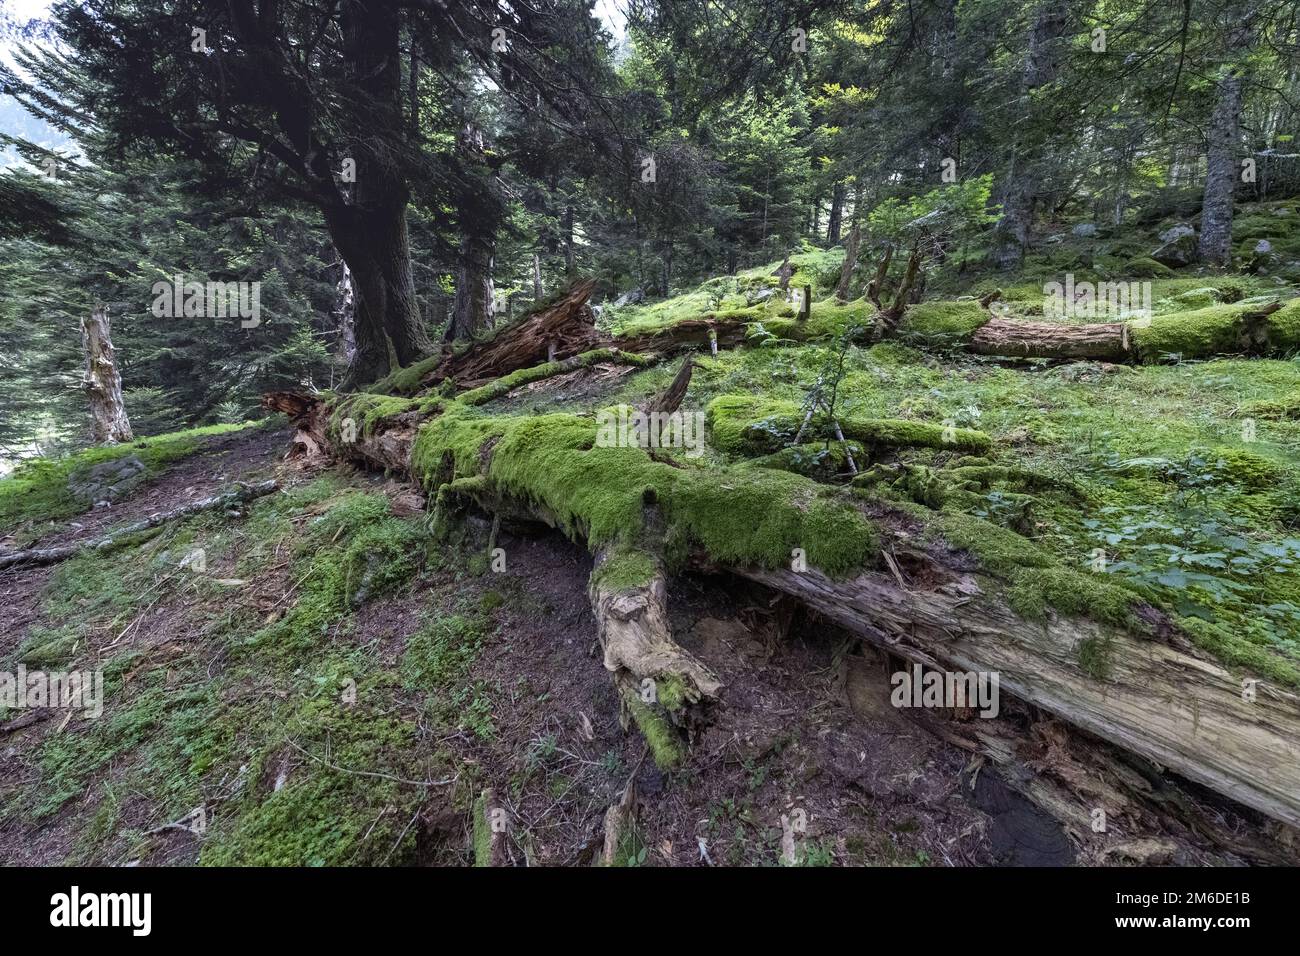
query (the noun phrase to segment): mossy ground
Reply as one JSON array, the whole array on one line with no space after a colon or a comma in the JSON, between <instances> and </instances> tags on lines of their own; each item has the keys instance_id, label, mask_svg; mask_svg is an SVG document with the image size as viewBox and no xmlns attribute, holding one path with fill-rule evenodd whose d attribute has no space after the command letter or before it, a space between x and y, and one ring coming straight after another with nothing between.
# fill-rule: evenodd
<instances>
[{"instance_id":1,"label":"mossy ground","mask_svg":"<svg viewBox=\"0 0 1300 956\"><path fill-rule=\"evenodd\" d=\"M148 478L155 477L172 463L184 459L198 451L205 439L253 427L256 423L220 424L140 439L124 444L89 448L61 458L39 458L25 461L0 482L0 535L22 523L38 524L67 518L85 510L86 502L78 501L69 488L67 479L77 470L134 454L144 464Z\"/></svg>"},{"instance_id":2,"label":"mossy ground","mask_svg":"<svg viewBox=\"0 0 1300 956\"><path fill-rule=\"evenodd\" d=\"M167 835L145 831L206 808L198 860L208 864L338 865L412 862L419 830L410 820L429 800L464 801L449 754L430 740L464 725L487 689L472 686L467 670L495 625L486 606L416 612L399 636L406 649L395 657L360 629L363 609L403 598L439 560L426 550L430 540L421 520L391 517L386 496L352 487L345 479L329 476L255 503L240 521L209 514L172 526L135 549L76 557L53 571L40 599L40 623L6 659L6 666L104 667L104 716L98 720L76 717L31 753L26 772L0 788L0 826L43 826L68 814L92 816L69 855L69 861L120 862L166 854ZM198 546L205 550L206 572L178 566Z\"/></svg>"}]
</instances>

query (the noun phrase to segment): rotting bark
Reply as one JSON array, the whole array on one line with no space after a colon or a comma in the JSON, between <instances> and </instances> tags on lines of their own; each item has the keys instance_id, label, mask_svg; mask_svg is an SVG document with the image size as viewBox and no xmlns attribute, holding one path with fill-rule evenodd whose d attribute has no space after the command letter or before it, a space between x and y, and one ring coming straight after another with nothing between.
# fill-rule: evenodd
<instances>
[{"instance_id":1,"label":"rotting bark","mask_svg":"<svg viewBox=\"0 0 1300 956\"><path fill-rule=\"evenodd\" d=\"M60 562L84 552L105 552L133 543L134 536L163 524L210 510L225 508L244 503L276 491L279 487L278 481L269 480L250 485L241 484L233 491L208 497L168 511L156 513L120 529L111 535L91 541L83 541L47 548L32 549L0 555L0 569L17 566L42 565Z\"/></svg>"},{"instance_id":2,"label":"rotting bark","mask_svg":"<svg viewBox=\"0 0 1300 956\"><path fill-rule=\"evenodd\" d=\"M843 627L900 656L938 669L996 672L1008 692L1106 740L1292 826L1300 826L1300 699L1293 691L1259 682L1255 701L1244 701L1240 677L1184 648L1106 628L1087 620L1058 617L1037 623L1024 620L990 592L990 582L929 552L911 575L911 586L901 587L892 575L869 571L847 581L833 581L817 571L735 569L738 574L796 598ZM1110 668L1106 680L1100 682L1084 672L1078 660L1078 645L1087 640L1108 642Z\"/></svg>"},{"instance_id":3,"label":"rotting bark","mask_svg":"<svg viewBox=\"0 0 1300 956\"><path fill-rule=\"evenodd\" d=\"M515 370L546 361L553 348L555 359L564 359L604 345L606 337L597 332L588 300L595 286L593 280L584 280L573 285L559 300L532 313L516 324L500 330L496 336L463 352L448 354L424 380L422 384L436 384L450 377L461 387L475 387Z\"/></svg>"},{"instance_id":4,"label":"rotting bark","mask_svg":"<svg viewBox=\"0 0 1300 956\"><path fill-rule=\"evenodd\" d=\"M1051 609L1030 617L1013 609L1006 594L1007 582L967 551L952 548L922 518L875 499L858 505L890 530L890 562L880 558L849 578L834 580L815 568L800 571L717 562L696 553L696 567L732 572L795 599L870 642L909 659L945 670L997 672L1007 692L1103 739L1289 825L1300 826L1300 698L1292 690L1259 680L1253 702L1243 700L1241 677L1196 651L1162 612L1133 598L1131 630ZM661 562L653 550L632 552L652 573L629 575L607 565L630 554L599 547L590 591L607 662L627 703L634 708L645 679L659 692L671 687L666 709L675 723L707 711L719 688L707 669L672 641L665 612L666 586ZM574 530L536 501L513 498L496 488L490 476L494 443L486 431L474 476L435 475L440 509L462 497L487 510ZM335 453L412 474L411 447L422 422L408 411L352 443L330 445ZM299 399L273 402L276 407L298 408L301 423L324 424L319 402ZM1100 680L1080 661L1084 644L1106 647L1107 674ZM645 714L635 715L653 746ZM656 710L648 717L661 723L664 715ZM543 448L537 468L546 468Z\"/></svg>"},{"instance_id":5,"label":"rotting bark","mask_svg":"<svg viewBox=\"0 0 1300 956\"><path fill-rule=\"evenodd\" d=\"M1072 325L1036 322L1024 322L993 318L974 332L967 346L970 351L983 355L1064 359L1090 359L1119 362L1129 357L1131 347L1126 323L1105 323Z\"/></svg>"},{"instance_id":6,"label":"rotting bark","mask_svg":"<svg viewBox=\"0 0 1300 956\"><path fill-rule=\"evenodd\" d=\"M124 404L121 378L110 336L110 325L106 307L100 303L82 322L82 341L86 362L81 385L88 397L92 422L92 438L96 444L114 444L133 440L133 434Z\"/></svg>"}]
</instances>

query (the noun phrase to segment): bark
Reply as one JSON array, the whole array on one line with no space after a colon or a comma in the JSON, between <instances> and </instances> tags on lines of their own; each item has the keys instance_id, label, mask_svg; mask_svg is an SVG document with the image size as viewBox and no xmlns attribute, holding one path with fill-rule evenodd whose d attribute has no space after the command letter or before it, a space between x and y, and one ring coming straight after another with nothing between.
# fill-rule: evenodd
<instances>
[{"instance_id":1,"label":"bark","mask_svg":"<svg viewBox=\"0 0 1300 956\"><path fill-rule=\"evenodd\" d=\"M1053 323L1023 322L992 318L974 333L968 345L969 350L983 355L1064 359L1086 359L1120 362L1130 357L1128 326L1124 323L1108 323L1065 325Z\"/></svg>"},{"instance_id":2,"label":"bark","mask_svg":"<svg viewBox=\"0 0 1300 956\"><path fill-rule=\"evenodd\" d=\"M393 367L413 362L431 347L422 324L414 288L406 216L409 191L404 173L382 134L359 138L350 155L356 162L356 179L350 196L323 205L325 223L333 241L351 271L356 295L356 353L344 385L351 388L385 376ZM401 94L400 18L397 11L384 6L345 4L343 11L343 46L352 81L363 92L376 129L400 130L404 127Z\"/></svg>"},{"instance_id":3,"label":"bark","mask_svg":"<svg viewBox=\"0 0 1300 956\"><path fill-rule=\"evenodd\" d=\"M1138 603L1131 632L1047 608L1042 618L1024 618L1004 598L1005 583L970 554L947 545L923 520L880 499L860 505L890 529L890 555L849 578L833 580L818 571L717 564L701 553L694 556L696 568L730 572L798 600L827 619L891 653L936 669L998 673L1001 689L1107 741L1289 825L1300 825L1300 698L1293 691L1259 680L1254 701L1244 700L1241 678L1204 656L1155 608ZM665 580L655 553L642 551L653 573L636 584L611 584L601 569L623 553L598 550L590 591L606 664L621 687L672 687L685 707L675 719L705 715L721 689L711 671L673 641L668 624ZM559 525L538 503L506 499L488 482L492 445L484 443L477 477L444 484L437 500L442 507L453 493L465 496L487 510ZM373 434L335 448L339 454L395 465L390 452L366 452L378 439ZM1106 648L1107 674L1101 680L1081 665L1079 650L1085 641ZM321 424L320 401L298 396L279 404L300 409L300 421ZM410 439L420 424L407 414L394 417L392 430L408 437L402 448L409 473ZM656 504L648 502L646 531L654 533ZM546 449L539 449L538 467L544 467Z\"/></svg>"},{"instance_id":4,"label":"bark","mask_svg":"<svg viewBox=\"0 0 1300 956\"><path fill-rule=\"evenodd\" d=\"M846 254L836 291L836 298L841 301L847 302L849 298L849 289L856 266L860 240L860 223L854 222L846 244Z\"/></svg>"},{"instance_id":5,"label":"bark","mask_svg":"<svg viewBox=\"0 0 1300 956\"><path fill-rule=\"evenodd\" d=\"M1203 261L1222 266L1230 263L1234 197L1240 171L1238 161L1242 99L1241 77L1231 70L1218 80L1216 88L1216 102L1210 122L1206 180L1198 252Z\"/></svg>"},{"instance_id":6,"label":"bark","mask_svg":"<svg viewBox=\"0 0 1300 956\"><path fill-rule=\"evenodd\" d=\"M121 380L110 335L110 324L106 307L100 303L82 322L82 342L86 363L81 384L88 397L92 422L91 427L92 439L97 444L114 444L133 440L133 434L124 405Z\"/></svg>"},{"instance_id":7,"label":"bark","mask_svg":"<svg viewBox=\"0 0 1300 956\"><path fill-rule=\"evenodd\" d=\"M357 349L356 336L356 307L355 292L350 269L345 261L341 263L342 275L336 287L336 304L335 313L338 317L339 325L339 354L345 365L349 366L353 363Z\"/></svg>"},{"instance_id":8,"label":"bark","mask_svg":"<svg viewBox=\"0 0 1300 956\"><path fill-rule=\"evenodd\" d=\"M846 192L846 188L843 182L837 182L833 188L832 198L828 224L827 245L836 245L840 240L842 221L842 210Z\"/></svg>"},{"instance_id":9,"label":"bark","mask_svg":"<svg viewBox=\"0 0 1300 956\"><path fill-rule=\"evenodd\" d=\"M541 263L539 254L534 253L532 257L532 273L534 301L540 303L543 297L543 290L541 272Z\"/></svg>"},{"instance_id":10,"label":"bark","mask_svg":"<svg viewBox=\"0 0 1300 956\"><path fill-rule=\"evenodd\" d=\"M678 409L689 387L695 365L693 361L688 358L683 364L667 389L655 396L646 404L645 411L649 413L671 413Z\"/></svg>"},{"instance_id":11,"label":"bark","mask_svg":"<svg viewBox=\"0 0 1300 956\"><path fill-rule=\"evenodd\" d=\"M881 258L877 264L876 272L867 289L866 298L879 309L883 308L881 301L884 283L892 260L894 249L892 243L887 243Z\"/></svg>"},{"instance_id":12,"label":"bark","mask_svg":"<svg viewBox=\"0 0 1300 956\"><path fill-rule=\"evenodd\" d=\"M604 583L599 569L611 556L606 550L597 552L589 592L606 669L615 674L627 673L638 687L644 680L681 682L685 705L692 706L716 697L721 685L710 669L673 641L668 620L666 579L661 566L647 583L631 587L610 587Z\"/></svg>"},{"instance_id":13,"label":"bark","mask_svg":"<svg viewBox=\"0 0 1300 956\"><path fill-rule=\"evenodd\" d=\"M606 338L595 330L593 313L587 302L595 286L594 281L586 280L574 284L562 298L550 305L529 315L519 323L501 331L491 339L460 354L449 355L427 378L432 385L451 377L461 387L473 387L518 369L537 364L550 358L561 359L571 357L606 344Z\"/></svg>"},{"instance_id":14,"label":"bark","mask_svg":"<svg viewBox=\"0 0 1300 956\"><path fill-rule=\"evenodd\" d=\"M932 553L911 575L912 585L902 588L891 574L867 573L847 581L833 582L817 571L738 569L737 573L796 598L843 627L909 660L951 670L997 672L1006 691L1106 740L1290 825L1300 825L1300 697L1284 688L1261 685L1254 703L1243 702L1241 678L1184 648L1105 629L1091 622L1058 617L1043 624L1024 621L987 592L988 583L957 569ZM1088 639L1109 641L1110 670L1106 681L1097 681L1082 671L1076 654L1079 643Z\"/></svg>"},{"instance_id":15,"label":"bark","mask_svg":"<svg viewBox=\"0 0 1300 956\"><path fill-rule=\"evenodd\" d=\"M451 321L446 334L447 341L468 340L491 328L493 323L493 294L492 271L495 244L491 237L473 233L463 236L457 270L456 291Z\"/></svg>"},{"instance_id":16,"label":"bark","mask_svg":"<svg viewBox=\"0 0 1300 956\"><path fill-rule=\"evenodd\" d=\"M564 224L564 233L566 274L571 280L575 270L574 243L574 211L572 206L568 205L565 209Z\"/></svg>"},{"instance_id":17,"label":"bark","mask_svg":"<svg viewBox=\"0 0 1300 956\"><path fill-rule=\"evenodd\" d=\"M409 364L431 348L421 321L414 288L403 196L369 208L353 205L325 211L326 223L335 244L348 267L355 295L355 352L345 387L355 387L384 376L396 366Z\"/></svg>"},{"instance_id":18,"label":"bark","mask_svg":"<svg viewBox=\"0 0 1300 956\"><path fill-rule=\"evenodd\" d=\"M33 549L0 555L0 569L21 565L42 565L60 562L86 551L107 552L131 543L131 539L142 532L169 522L205 511L226 508L275 492L280 487L277 481L269 480L251 485L239 485L236 490L207 498L164 512L160 512L122 528L109 536L91 541L85 541L41 549Z\"/></svg>"},{"instance_id":19,"label":"bark","mask_svg":"<svg viewBox=\"0 0 1300 956\"><path fill-rule=\"evenodd\" d=\"M923 256L919 246L914 246L909 258L902 282L897 290L892 305L878 314L876 330L877 338L892 335L897 328L911 299L914 288L921 279L921 263Z\"/></svg>"}]
</instances>

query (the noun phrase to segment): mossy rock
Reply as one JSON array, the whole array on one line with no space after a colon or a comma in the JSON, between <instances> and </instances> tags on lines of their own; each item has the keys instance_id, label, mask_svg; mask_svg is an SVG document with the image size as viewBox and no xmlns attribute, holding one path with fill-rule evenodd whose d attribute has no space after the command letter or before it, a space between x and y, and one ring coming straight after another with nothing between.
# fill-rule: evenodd
<instances>
[{"instance_id":1,"label":"mossy rock","mask_svg":"<svg viewBox=\"0 0 1300 956\"><path fill-rule=\"evenodd\" d=\"M1125 276L1136 278L1147 278L1154 279L1171 277L1175 275L1174 270L1150 257L1144 256L1128 260L1122 267L1122 271Z\"/></svg>"}]
</instances>

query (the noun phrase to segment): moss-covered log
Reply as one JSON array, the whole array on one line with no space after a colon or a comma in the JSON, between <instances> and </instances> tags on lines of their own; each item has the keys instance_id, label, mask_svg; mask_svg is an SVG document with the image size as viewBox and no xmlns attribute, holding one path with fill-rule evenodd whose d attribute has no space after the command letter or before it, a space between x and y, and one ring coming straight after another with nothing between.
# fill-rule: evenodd
<instances>
[{"instance_id":1,"label":"moss-covered log","mask_svg":"<svg viewBox=\"0 0 1300 956\"><path fill-rule=\"evenodd\" d=\"M989 315L975 300L955 302L930 302L908 308L898 329L905 339L925 345L962 348L984 355L1054 359L1090 359L1115 362L1152 363L1174 356L1184 359L1201 359L1221 355L1284 355L1300 349L1300 299L1289 302L1221 304L1195 310L1115 322L1070 324L1016 320Z\"/></svg>"},{"instance_id":2,"label":"moss-covered log","mask_svg":"<svg viewBox=\"0 0 1300 956\"><path fill-rule=\"evenodd\" d=\"M1292 825L1300 825L1300 700L1292 690L1261 679L1244 696L1242 674L1233 674L1192 645L1165 615L1129 590L1096 575L1063 566L1026 538L978 519L881 498L867 488L839 489L751 464L723 468L660 462L638 447L602 447L593 418L574 414L492 417L459 402L422 404L413 400L367 426L352 444L338 442L338 417L356 412L356 398L330 410L322 440L339 455L401 469L434 493L441 509L466 498L489 510L531 516L584 541L599 559L590 590L609 664L631 712L651 742L672 753L671 716L710 703L718 687L705 668L670 641L664 613L664 569L692 564L732 572L791 596L866 639L921 662L951 670L997 672L1008 691L1116 744ZM648 704L638 692L647 677L656 691ZM301 421L323 423L326 415L305 408Z\"/></svg>"}]
</instances>

